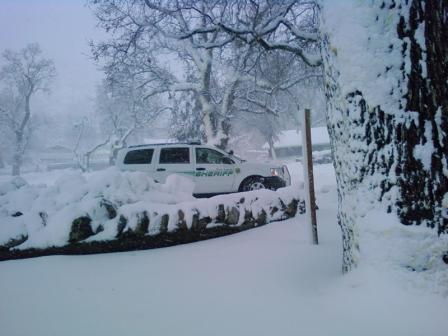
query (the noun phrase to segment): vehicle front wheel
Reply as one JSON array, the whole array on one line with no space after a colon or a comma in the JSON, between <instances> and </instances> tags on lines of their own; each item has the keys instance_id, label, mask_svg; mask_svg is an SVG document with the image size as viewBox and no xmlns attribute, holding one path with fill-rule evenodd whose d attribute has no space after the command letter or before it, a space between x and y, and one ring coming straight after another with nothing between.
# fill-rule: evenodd
<instances>
[{"instance_id":1,"label":"vehicle front wheel","mask_svg":"<svg viewBox=\"0 0 448 336\"><path fill-rule=\"evenodd\" d=\"M267 189L266 183L262 177L255 176L247 178L243 181L239 189L239 191L251 191L263 189Z\"/></svg>"}]
</instances>

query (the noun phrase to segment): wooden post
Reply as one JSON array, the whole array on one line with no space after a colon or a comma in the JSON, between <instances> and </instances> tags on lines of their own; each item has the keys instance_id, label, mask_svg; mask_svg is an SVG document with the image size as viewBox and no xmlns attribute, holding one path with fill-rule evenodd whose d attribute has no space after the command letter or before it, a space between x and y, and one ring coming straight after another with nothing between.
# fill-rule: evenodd
<instances>
[{"instance_id":1,"label":"wooden post","mask_svg":"<svg viewBox=\"0 0 448 336\"><path fill-rule=\"evenodd\" d=\"M316 206L314 186L313 167L311 132L311 114L309 109L305 109L302 115L302 159L305 188L306 215L308 223L311 227L311 231L313 244L318 244L317 222L315 205Z\"/></svg>"}]
</instances>

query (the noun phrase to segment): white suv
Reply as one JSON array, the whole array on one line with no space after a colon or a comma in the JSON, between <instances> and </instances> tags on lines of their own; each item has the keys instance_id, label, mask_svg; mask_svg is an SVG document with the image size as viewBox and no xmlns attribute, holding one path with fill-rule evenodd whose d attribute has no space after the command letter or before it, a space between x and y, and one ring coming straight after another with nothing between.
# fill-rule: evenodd
<instances>
[{"instance_id":1,"label":"white suv","mask_svg":"<svg viewBox=\"0 0 448 336\"><path fill-rule=\"evenodd\" d=\"M195 183L194 195L207 195L264 189L276 189L290 185L290 175L286 166L274 167L268 164L250 163L235 156L232 152L227 153L215 147L194 142L189 143L177 143L131 146L120 151L117 158L117 165L121 170L146 171L158 182L164 182L167 176L171 174L181 174L191 177Z\"/></svg>"}]
</instances>

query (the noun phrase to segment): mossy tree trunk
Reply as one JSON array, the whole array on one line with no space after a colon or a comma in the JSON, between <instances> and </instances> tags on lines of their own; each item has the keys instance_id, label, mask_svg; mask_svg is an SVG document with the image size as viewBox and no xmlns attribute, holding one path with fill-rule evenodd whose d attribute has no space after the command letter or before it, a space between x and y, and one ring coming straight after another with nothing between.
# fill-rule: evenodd
<instances>
[{"instance_id":1,"label":"mossy tree trunk","mask_svg":"<svg viewBox=\"0 0 448 336\"><path fill-rule=\"evenodd\" d=\"M348 272L357 262L358 248L357 237L358 205L360 190L371 194L368 201L386 203L388 211L396 212L404 225L423 224L437 229L439 234L448 232L447 220L442 218L442 199L448 191L448 24L448 2L436 0L388 1L364 3L364 6L374 6L384 21L376 19L378 25L389 22L386 18L395 15L396 35L401 43L390 44L391 48L400 48L402 63L398 72L401 76L393 90L399 93L400 103L396 110L369 102L361 89L342 94L339 69L337 64L337 45L332 45L331 36L323 34L321 45L325 74L325 89L327 100L327 121L333 149L339 200L339 223L342 229L344 253L343 260L343 270ZM385 62L385 74L389 71ZM372 39L381 37L372 35Z\"/></svg>"},{"instance_id":2,"label":"mossy tree trunk","mask_svg":"<svg viewBox=\"0 0 448 336\"><path fill-rule=\"evenodd\" d=\"M401 16L397 29L399 37L403 40L403 52L410 55L411 66L407 86L405 111L418 112L418 119L408 127L397 122L396 130L395 143L398 150L400 165L397 166L398 183L401 197L397 204L397 210L404 224L419 224L425 222L429 226L437 228L439 233L448 233L448 224L441 218L442 200L448 189L448 1L432 0L412 0L408 20ZM428 161L426 165L415 153L416 146L424 146ZM424 45L420 45L416 35L416 31L420 25L424 25Z\"/></svg>"}]
</instances>

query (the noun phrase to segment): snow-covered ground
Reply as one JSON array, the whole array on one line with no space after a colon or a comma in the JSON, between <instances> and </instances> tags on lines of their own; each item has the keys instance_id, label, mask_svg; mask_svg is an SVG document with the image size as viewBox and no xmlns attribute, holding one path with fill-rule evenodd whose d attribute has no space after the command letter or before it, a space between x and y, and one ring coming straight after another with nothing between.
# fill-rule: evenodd
<instances>
[{"instance_id":1,"label":"snow-covered ground","mask_svg":"<svg viewBox=\"0 0 448 336\"><path fill-rule=\"evenodd\" d=\"M367 216L360 227L362 262L359 268L347 275L341 275L341 242L339 229L336 223L337 199L332 165L316 166L315 176L318 204L319 246L312 246L303 216L271 224L227 237L162 249L88 256L58 256L0 262L0 335L65 335L252 335L368 335L445 336L448 329L448 271L435 254L447 241L441 240L438 248L430 231L417 228L408 228L397 224L388 216ZM290 165L295 182L300 179L300 164ZM51 176L35 177L50 182ZM435 258L428 258L432 252Z\"/></svg>"}]
</instances>

